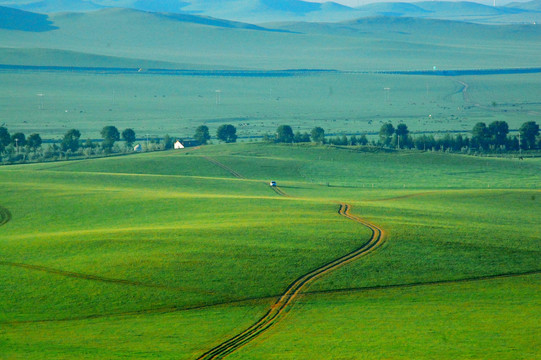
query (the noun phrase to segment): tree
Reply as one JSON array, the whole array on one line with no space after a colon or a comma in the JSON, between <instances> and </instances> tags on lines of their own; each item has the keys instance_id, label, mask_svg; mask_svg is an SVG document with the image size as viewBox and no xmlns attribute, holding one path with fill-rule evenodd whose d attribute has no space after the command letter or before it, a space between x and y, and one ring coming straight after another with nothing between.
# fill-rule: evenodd
<instances>
[{"instance_id":1,"label":"tree","mask_svg":"<svg viewBox=\"0 0 541 360\"><path fill-rule=\"evenodd\" d=\"M79 149L80 143L79 145L79 140L81 135L79 131L76 129L71 129L65 134L61 144L62 151L72 150L70 151L75 152Z\"/></svg>"},{"instance_id":2,"label":"tree","mask_svg":"<svg viewBox=\"0 0 541 360\"><path fill-rule=\"evenodd\" d=\"M533 121L529 121L522 124L519 130L521 137L522 147L532 149L536 146L535 142L536 138L539 135L540 131L539 125Z\"/></svg>"},{"instance_id":3,"label":"tree","mask_svg":"<svg viewBox=\"0 0 541 360\"><path fill-rule=\"evenodd\" d=\"M389 145L391 141L391 138L395 131L394 126L390 123L386 123L380 128L379 137L380 135L380 140L383 145Z\"/></svg>"},{"instance_id":4,"label":"tree","mask_svg":"<svg viewBox=\"0 0 541 360\"><path fill-rule=\"evenodd\" d=\"M37 148L41 146L42 142L42 140L39 134L35 133L34 133L30 135L27 140L27 146L30 148L35 150Z\"/></svg>"},{"instance_id":5,"label":"tree","mask_svg":"<svg viewBox=\"0 0 541 360\"><path fill-rule=\"evenodd\" d=\"M105 126L101 131L101 136L102 136L104 140L102 146L104 149L111 150L115 142L119 140L120 138L120 134L118 130L115 126Z\"/></svg>"},{"instance_id":6,"label":"tree","mask_svg":"<svg viewBox=\"0 0 541 360\"><path fill-rule=\"evenodd\" d=\"M368 140L365 134L363 134L358 140L358 144L364 146L368 144Z\"/></svg>"},{"instance_id":7,"label":"tree","mask_svg":"<svg viewBox=\"0 0 541 360\"><path fill-rule=\"evenodd\" d=\"M217 137L218 139L227 143L233 143L237 141L236 129L233 125L227 124L225 125L221 125L217 130Z\"/></svg>"},{"instance_id":8,"label":"tree","mask_svg":"<svg viewBox=\"0 0 541 360\"><path fill-rule=\"evenodd\" d=\"M489 143L490 135L489 131L485 123L484 122L480 122L476 124L472 130L472 139L478 146L479 147L483 148L487 148Z\"/></svg>"},{"instance_id":9,"label":"tree","mask_svg":"<svg viewBox=\"0 0 541 360\"><path fill-rule=\"evenodd\" d=\"M96 146L95 145L90 138L88 138L83 145L83 147L88 149L92 149Z\"/></svg>"},{"instance_id":10,"label":"tree","mask_svg":"<svg viewBox=\"0 0 541 360\"><path fill-rule=\"evenodd\" d=\"M0 127L0 151L4 151L2 150L11 143L11 137L6 127Z\"/></svg>"},{"instance_id":11,"label":"tree","mask_svg":"<svg viewBox=\"0 0 541 360\"><path fill-rule=\"evenodd\" d=\"M172 138L167 134L166 134L164 138L164 148L165 150L169 150L173 148L174 146Z\"/></svg>"},{"instance_id":12,"label":"tree","mask_svg":"<svg viewBox=\"0 0 541 360\"><path fill-rule=\"evenodd\" d=\"M311 130L311 138L313 142L319 143L323 144L325 141L325 132L323 128L319 127L316 127Z\"/></svg>"},{"instance_id":13,"label":"tree","mask_svg":"<svg viewBox=\"0 0 541 360\"><path fill-rule=\"evenodd\" d=\"M509 132L509 128L507 122L503 121L495 121L488 125L488 132L492 139L493 144L497 146L501 146L505 145L507 140L507 136Z\"/></svg>"},{"instance_id":14,"label":"tree","mask_svg":"<svg viewBox=\"0 0 541 360\"><path fill-rule=\"evenodd\" d=\"M299 133L301 132L297 131L294 136L294 140L292 140L296 143L303 143L310 142L310 136L308 133L304 132L305 133Z\"/></svg>"},{"instance_id":15,"label":"tree","mask_svg":"<svg viewBox=\"0 0 541 360\"><path fill-rule=\"evenodd\" d=\"M136 140L136 135L134 130L130 128L126 128L122 133L122 137L128 147L131 147Z\"/></svg>"},{"instance_id":16,"label":"tree","mask_svg":"<svg viewBox=\"0 0 541 360\"><path fill-rule=\"evenodd\" d=\"M208 127L204 125L202 125L198 127L197 128L194 135L194 139L200 143L201 144L207 144L208 140L212 139L211 138Z\"/></svg>"},{"instance_id":17,"label":"tree","mask_svg":"<svg viewBox=\"0 0 541 360\"><path fill-rule=\"evenodd\" d=\"M281 125L277 128L276 135L276 142L281 143L292 143L294 139L294 135L291 126L287 125Z\"/></svg>"},{"instance_id":18,"label":"tree","mask_svg":"<svg viewBox=\"0 0 541 360\"><path fill-rule=\"evenodd\" d=\"M18 147L25 146L26 144L26 138L24 134L19 132L14 134L11 137L11 142L14 146Z\"/></svg>"},{"instance_id":19,"label":"tree","mask_svg":"<svg viewBox=\"0 0 541 360\"><path fill-rule=\"evenodd\" d=\"M398 146L399 148L402 146L406 147L408 144L408 137L409 131L406 124L399 124L397 127L395 132L397 137L398 142Z\"/></svg>"}]
</instances>

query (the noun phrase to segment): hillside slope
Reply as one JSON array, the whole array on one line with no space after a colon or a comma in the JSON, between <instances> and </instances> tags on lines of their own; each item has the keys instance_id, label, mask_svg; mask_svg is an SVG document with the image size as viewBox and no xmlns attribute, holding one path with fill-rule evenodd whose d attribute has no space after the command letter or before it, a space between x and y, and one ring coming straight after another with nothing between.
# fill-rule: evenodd
<instances>
[{"instance_id":1,"label":"hillside slope","mask_svg":"<svg viewBox=\"0 0 541 360\"><path fill-rule=\"evenodd\" d=\"M20 31L39 32L56 29L49 20L47 15L38 14L7 7L0 6L0 29L16 30Z\"/></svg>"}]
</instances>

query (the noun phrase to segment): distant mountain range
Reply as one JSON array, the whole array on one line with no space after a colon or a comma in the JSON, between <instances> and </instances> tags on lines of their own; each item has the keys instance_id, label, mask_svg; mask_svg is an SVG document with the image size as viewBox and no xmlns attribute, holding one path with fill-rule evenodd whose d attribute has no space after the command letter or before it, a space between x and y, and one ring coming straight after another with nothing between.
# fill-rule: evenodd
<instances>
[{"instance_id":1,"label":"distant mountain range","mask_svg":"<svg viewBox=\"0 0 541 360\"><path fill-rule=\"evenodd\" d=\"M0 5L38 13L75 12L85 12L110 7L130 8L144 11L182 14L203 15L212 17L249 23L258 23L292 21L319 22L334 22L350 20L364 17L381 16L411 17L456 20L484 23L531 23L541 21L541 0L511 3L505 6L494 7L472 2L429 1L413 3L394 2L386 3L375 3L353 8L333 2L318 3L296 0L137 0L0 0Z\"/></svg>"},{"instance_id":2,"label":"distant mountain range","mask_svg":"<svg viewBox=\"0 0 541 360\"><path fill-rule=\"evenodd\" d=\"M194 14L144 11L132 9L109 8L85 12L63 12L46 15L0 6L0 64L27 65L96 66L150 68L201 69L313 69L365 70L431 69L435 66L442 69L516 67L539 66L539 55L541 51L541 26L529 24L491 25L435 19L391 16L376 16L337 22L282 21L257 25ZM422 13L429 11L416 5L400 4L403 11ZM297 11L306 11L299 7Z\"/></svg>"}]
</instances>

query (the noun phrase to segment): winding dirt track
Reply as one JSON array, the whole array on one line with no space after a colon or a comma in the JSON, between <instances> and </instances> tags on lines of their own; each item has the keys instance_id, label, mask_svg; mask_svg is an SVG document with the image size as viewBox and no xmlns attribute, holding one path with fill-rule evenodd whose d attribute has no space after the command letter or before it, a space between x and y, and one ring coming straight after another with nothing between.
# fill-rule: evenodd
<instances>
[{"instance_id":1,"label":"winding dirt track","mask_svg":"<svg viewBox=\"0 0 541 360\"><path fill-rule=\"evenodd\" d=\"M338 212L342 216L361 224L369 228L373 232L370 240L357 249L314 270L298 278L287 287L285 291L263 317L242 332L216 346L199 357L198 360L222 359L248 343L276 324L285 314L300 295L302 290L315 280L320 277L342 266L369 254L382 245L385 237L385 231L374 224L355 216L350 213L351 205L341 203ZM244 178L241 174L213 159L206 157L204 158L218 166L228 171L236 177L240 178ZM271 189L281 196L290 196L278 187L271 187Z\"/></svg>"},{"instance_id":2,"label":"winding dirt track","mask_svg":"<svg viewBox=\"0 0 541 360\"><path fill-rule=\"evenodd\" d=\"M369 254L378 248L383 244L385 236L385 231L377 226L350 213L351 206L347 204L341 204L339 210L339 214L351 220L359 223L367 227L372 230L372 235L369 241L357 249L310 272L300 277L288 286L286 290L266 314L255 323L245 330L228 340L213 348L198 358L200 360L221 359L243 346L276 324L299 296L302 289L306 288L309 284L318 278L342 266Z\"/></svg>"}]
</instances>

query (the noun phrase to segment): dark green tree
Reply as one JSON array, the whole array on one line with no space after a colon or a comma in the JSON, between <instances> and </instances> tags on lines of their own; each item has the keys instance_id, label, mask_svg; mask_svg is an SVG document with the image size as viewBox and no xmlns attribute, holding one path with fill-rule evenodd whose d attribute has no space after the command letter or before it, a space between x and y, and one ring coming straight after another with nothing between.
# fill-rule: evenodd
<instances>
[{"instance_id":1,"label":"dark green tree","mask_svg":"<svg viewBox=\"0 0 541 360\"><path fill-rule=\"evenodd\" d=\"M474 143L478 147L482 148L487 149L490 142L490 133L485 123L483 122L478 122L474 127L472 130L472 139Z\"/></svg>"},{"instance_id":2,"label":"dark green tree","mask_svg":"<svg viewBox=\"0 0 541 360\"><path fill-rule=\"evenodd\" d=\"M296 143L303 143L310 142L310 135L307 133L306 132L302 133L298 131L297 131L294 136L294 140L292 140Z\"/></svg>"},{"instance_id":3,"label":"dark green tree","mask_svg":"<svg viewBox=\"0 0 541 360\"><path fill-rule=\"evenodd\" d=\"M79 130L75 129L71 129L65 134L61 143L61 147L62 151L72 150L70 151L75 152L79 149L80 144L79 141L81 134Z\"/></svg>"},{"instance_id":4,"label":"dark green tree","mask_svg":"<svg viewBox=\"0 0 541 360\"><path fill-rule=\"evenodd\" d=\"M208 140L212 139L211 138L208 127L204 125L202 125L198 127L197 128L194 135L194 139L197 141L201 144L207 144Z\"/></svg>"},{"instance_id":5,"label":"dark green tree","mask_svg":"<svg viewBox=\"0 0 541 360\"><path fill-rule=\"evenodd\" d=\"M35 150L35 149L39 148L42 144L42 140L39 134L35 133L34 133L30 135L27 140L27 146L30 148Z\"/></svg>"},{"instance_id":6,"label":"dark green tree","mask_svg":"<svg viewBox=\"0 0 541 360\"><path fill-rule=\"evenodd\" d=\"M319 127L316 127L311 130L311 138L313 142L319 143L323 144L325 141L325 132L323 128Z\"/></svg>"},{"instance_id":7,"label":"dark green tree","mask_svg":"<svg viewBox=\"0 0 541 360\"><path fill-rule=\"evenodd\" d=\"M11 137L6 127L0 127L0 151L4 151L2 150L11 143Z\"/></svg>"},{"instance_id":8,"label":"dark green tree","mask_svg":"<svg viewBox=\"0 0 541 360\"><path fill-rule=\"evenodd\" d=\"M217 130L217 137L218 139L227 143L233 143L237 141L236 129L233 125L227 124L223 125L221 125Z\"/></svg>"},{"instance_id":9,"label":"dark green tree","mask_svg":"<svg viewBox=\"0 0 541 360\"><path fill-rule=\"evenodd\" d=\"M88 138L83 145L84 148L92 149L95 148L95 145L90 138Z\"/></svg>"},{"instance_id":10,"label":"dark green tree","mask_svg":"<svg viewBox=\"0 0 541 360\"><path fill-rule=\"evenodd\" d=\"M392 137L393 133L394 135L395 130L392 124L390 123L385 123L387 124L383 124L381 128L379 133L380 141L382 145L389 145L391 141Z\"/></svg>"},{"instance_id":11,"label":"dark green tree","mask_svg":"<svg viewBox=\"0 0 541 360\"><path fill-rule=\"evenodd\" d=\"M292 143L294 139L294 134L292 129L291 126L287 125L281 125L277 128L276 135L276 142L281 143Z\"/></svg>"},{"instance_id":12,"label":"dark green tree","mask_svg":"<svg viewBox=\"0 0 541 360\"><path fill-rule=\"evenodd\" d=\"M136 135L134 130L130 128L126 128L122 133L122 139L127 143L125 144L129 147L132 147L133 144L136 140Z\"/></svg>"},{"instance_id":13,"label":"dark green tree","mask_svg":"<svg viewBox=\"0 0 541 360\"><path fill-rule=\"evenodd\" d=\"M406 124L399 124L397 127L395 132L397 137L397 145L399 148L403 147L407 147L409 146L408 141L408 137L409 131Z\"/></svg>"},{"instance_id":14,"label":"dark green tree","mask_svg":"<svg viewBox=\"0 0 541 360\"><path fill-rule=\"evenodd\" d=\"M365 134L363 134L358 140L358 144L364 146L368 144L368 140Z\"/></svg>"},{"instance_id":15,"label":"dark green tree","mask_svg":"<svg viewBox=\"0 0 541 360\"><path fill-rule=\"evenodd\" d=\"M102 147L107 150L110 151L117 140L118 142L120 138L120 134L118 130L115 126L106 126L101 130L100 134L104 140L102 144Z\"/></svg>"},{"instance_id":16,"label":"dark green tree","mask_svg":"<svg viewBox=\"0 0 541 360\"><path fill-rule=\"evenodd\" d=\"M24 134L20 132L16 133L11 136L11 144L12 144L17 147L21 147L26 145L26 138Z\"/></svg>"},{"instance_id":17,"label":"dark green tree","mask_svg":"<svg viewBox=\"0 0 541 360\"><path fill-rule=\"evenodd\" d=\"M174 146L174 144L172 139L167 133L164 138L164 148L165 150L169 150L173 148Z\"/></svg>"},{"instance_id":18,"label":"dark green tree","mask_svg":"<svg viewBox=\"0 0 541 360\"><path fill-rule=\"evenodd\" d=\"M521 137L522 147L528 149L533 149L536 145L535 141L537 136L539 135L540 131L539 125L535 121L530 121L522 124L519 130Z\"/></svg>"},{"instance_id":19,"label":"dark green tree","mask_svg":"<svg viewBox=\"0 0 541 360\"><path fill-rule=\"evenodd\" d=\"M493 144L497 146L501 146L506 144L507 140L507 136L509 132L509 128L507 122L503 121L495 121L490 123L488 127L488 131L491 138Z\"/></svg>"}]
</instances>

